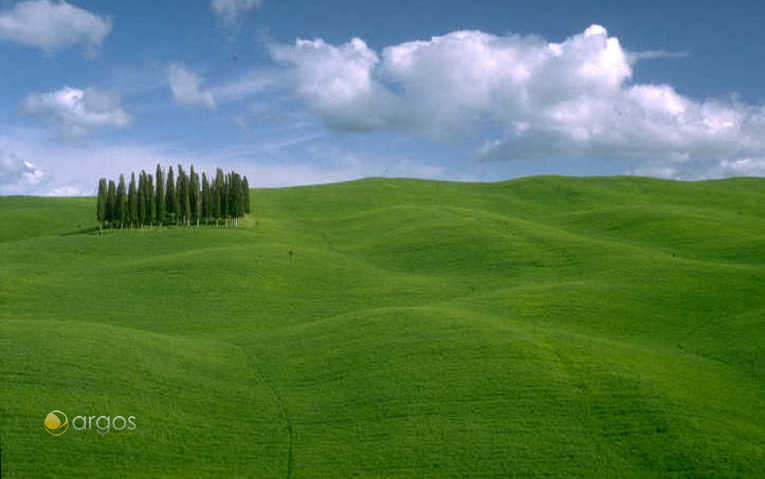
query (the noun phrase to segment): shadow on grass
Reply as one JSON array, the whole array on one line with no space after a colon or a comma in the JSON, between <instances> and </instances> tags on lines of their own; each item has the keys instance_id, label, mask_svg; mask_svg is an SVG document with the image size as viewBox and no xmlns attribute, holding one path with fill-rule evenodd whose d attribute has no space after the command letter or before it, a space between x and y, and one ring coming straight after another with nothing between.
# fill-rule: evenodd
<instances>
[{"instance_id":1,"label":"shadow on grass","mask_svg":"<svg viewBox=\"0 0 765 479\"><path fill-rule=\"evenodd\" d=\"M207 228L221 230L243 230L258 224L256 220L245 217L238 226L229 225L202 224L198 227L194 225L188 226L167 224L160 227L156 226L148 227L146 229L137 227L129 229L111 228L104 228L100 233L98 226L94 226L82 228L81 225L77 225L80 229L58 234L63 237L90 234L110 234L117 231L154 231L178 229L181 230L195 230Z\"/></svg>"},{"instance_id":2,"label":"shadow on grass","mask_svg":"<svg viewBox=\"0 0 765 479\"><path fill-rule=\"evenodd\" d=\"M60 234L60 236L71 236L85 234L89 234L98 233L98 227L96 226L92 226L94 227L89 227Z\"/></svg>"}]
</instances>

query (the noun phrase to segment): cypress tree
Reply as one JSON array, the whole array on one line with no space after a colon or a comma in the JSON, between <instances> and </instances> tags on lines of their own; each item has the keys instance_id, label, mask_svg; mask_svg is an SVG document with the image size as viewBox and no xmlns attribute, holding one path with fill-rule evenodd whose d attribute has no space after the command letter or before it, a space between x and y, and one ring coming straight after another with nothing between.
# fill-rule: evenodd
<instances>
[{"instance_id":1,"label":"cypress tree","mask_svg":"<svg viewBox=\"0 0 765 479\"><path fill-rule=\"evenodd\" d=\"M146 205L145 204L146 197L145 192L146 179L145 178L145 172L142 170L139 175L138 188L137 194L138 200L137 211L138 223L142 229L145 222Z\"/></svg>"},{"instance_id":2,"label":"cypress tree","mask_svg":"<svg viewBox=\"0 0 765 479\"><path fill-rule=\"evenodd\" d=\"M228 224L228 218L230 217L231 207L230 189L231 183L231 176L230 172L228 173L224 173L224 205L223 212L225 220L227 226Z\"/></svg>"},{"instance_id":3,"label":"cypress tree","mask_svg":"<svg viewBox=\"0 0 765 479\"><path fill-rule=\"evenodd\" d=\"M116 188L115 184L113 180L109 180L108 184L107 195L107 203L106 212L107 220L111 224L116 221Z\"/></svg>"},{"instance_id":4,"label":"cypress tree","mask_svg":"<svg viewBox=\"0 0 765 479\"><path fill-rule=\"evenodd\" d=\"M201 198L199 178L192 164L190 174L190 202L191 218L195 223L198 228L201 215Z\"/></svg>"},{"instance_id":5,"label":"cypress tree","mask_svg":"<svg viewBox=\"0 0 765 479\"><path fill-rule=\"evenodd\" d=\"M175 188L175 182L173 170L172 166L170 166L168 172L166 187L166 209L167 213L171 220L175 220L177 217L177 200Z\"/></svg>"},{"instance_id":6,"label":"cypress tree","mask_svg":"<svg viewBox=\"0 0 765 479\"><path fill-rule=\"evenodd\" d=\"M212 220L212 219L216 218L217 192L215 182L215 180L212 176L209 181L209 188L208 211L208 218ZM217 226L217 219L215 219L216 223Z\"/></svg>"},{"instance_id":7,"label":"cypress tree","mask_svg":"<svg viewBox=\"0 0 765 479\"><path fill-rule=\"evenodd\" d=\"M242 210L242 184L239 178L239 175L231 171L229 183L230 185L228 193L229 195L229 213L235 226L239 226L239 215Z\"/></svg>"},{"instance_id":8,"label":"cypress tree","mask_svg":"<svg viewBox=\"0 0 765 479\"><path fill-rule=\"evenodd\" d=\"M230 185L230 174L223 174L223 185L221 195L221 203L222 201L221 210L222 216L224 219L224 224L228 226L228 219L230 215L230 199L229 195Z\"/></svg>"},{"instance_id":9,"label":"cypress tree","mask_svg":"<svg viewBox=\"0 0 765 479\"><path fill-rule=\"evenodd\" d=\"M208 181L209 185L208 187L207 212L208 220L215 217L216 203L216 199L217 193L215 187L214 179L211 177Z\"/></svg>"},{"instance_id":10,"label":"cypress tree","mask_svg":"<svg viewBox=\"0 0 765 479\"><path fill-rule=\"evenodd\" d=\"M195 177L196 173L192 164L190 168L189 179L189 203L190 207L189 211L189 215L191 222L196 222L196 197L199 195L195 193Z\"/></svg>"},{"instance_id":11,"label":"cypress tree","mask_svg":"<svg viewBox=\"0 0 765 479\"><path fill-rule=\"evenodd\" d=\"M176 186L176 192L178 199L177 198L178 219L181 223L185 222L186 212L185 208L186 204L185 198L186 194L184 190L184 183L185 173L181 165L179 163L178 168L178 176Z\"/></svg>"},{"instance_id":12,"label":"cypress tree","mask_svg":"<svg viewBox=\"0 0 765 479\"><path fill-rule=\"evenodd\" d=\"M166 210L165 187L164 175L161 167L158 163L156 170L156 183L155 204L156 218L157 224L161 226L164 223Z\"/></svg>"},{"instance_id":13,"label":"cypress tree","mask_svg":"<svg viewBox=\"0 0 765 479\"><path fill-rule=\"evenodd\" d=\"M146 174L145 195L146 195L145 202L146 211L145 214L145 220L147 225L151 226L155 215L154 207L154 203L155 195L153 183L153 178L151 174Z\"/></svg>"},{"instance_id":14,"label":"cypress tree","mask_svg":"<svg viewBox=\"0 0 765 479\"><path fill-rule=\"evenodd\" d=\"M213 214L216 220L216 226L219 222L218 220L223 217L223 209L224 201L223 203L224 189L224 181L222 169L218 168L216 172L216 176L214 186L215 191L213 196L213 200L214 204Z\"/></svg>"},{"instance_id":15,"label":"cypress tree","mask_svg":"<svg viewBox=\"0 0 765 479\"><path fill-rule=\"evenodd\" d=\"M242 182L242 176L237 173L236 175L237 181L237 193L236 191L237 199L237 218L242 218L245 214L244 196L244 190ZM237 226L238 224L238 219L237 220Z\"/></svg>"},{"instance_id":16,"label":"cypress tree","mask_svg":"<svg viewBox=\"0 0 765 479\"><path fill-rule=\"evenodd\" d=\"M101 178L98 183L97 204L97 219L99 226L99 231L102 232L103 224L106 218L107 187L107 181L105 178Z\"/></svg>"},{"instance_id":17,"label":"cypress tree","mask_svg":"<svg viewBox=\"0 0 765 479\"><path fill-rule=\"evenodd\" d=\"M209 222L210 212L210 189L207 177L205 171L202 174L202 195L201 193L202 201L201 210L205 223Z\"/></svg>"},{"instance_id":18,"label":"cypress tree","mask_svg":"<svg viewBox=\"0 0 765 479\"><path fill-rule=\"evenodd\" d=\"M228 219L231 218L231 173L225 173L223 177L223 191L225 191L225 195L223 199L223 203L225 206L223 213L223 217L226 218L226 226L228 226Z\"/></svg>"},{"instance_id":19,"label":"cypress tree","mask_svg":"<svg viewBox=\"0 0 765 479\"><path fill-rule=\"evenodd\" d=\"M250 214L250 193L249 184L246 176L244 176L242 180L242 198L243 214Z\"/></svg>"},{"instance_id":20,"label":"cypress tree","mask_svg":"<svg viewBox=\"0 0 765 479\"><path fill-rule=\"evenodd\" d=\"M189 197L189 218L193 223L195 219L195 209L196 201L194 187L194 181L195 171L193 165L191 165L188 179Z\"/></svg>"},{"instance_id":21,"label":"cypress tree","mask_svg":"<svg viewBox=\"0 0 765 479\"><path fill-rule=\"evenodd\" d=\"M187 226L190 225L191 213L190 192L191 190L189 177L184 172L184 182L183 180L184 194L183 198L184 204L184 218Z\"/></svg>"},{"instance_id":22,"label":"cypress tree","mask_svg":"<svg viewBox=\"0 0 765 479\"><path fill-rule=\"evenodd\" d=\"M119 183L117 188L116 203L116 220L119 224L120 228L124 228L125 221L127 216L127 204L126 187L124 175L120 173Z\"/></svg>"},{"instance_id":23,"label":"cypress tree","mask_svg":"<svg viewBox=\"0 0 765 479\"><path fill-rule=\"evenodd\" d=\"M137 213L138 209L138 203L136 182L135 177L135 173L131 171L131 178L128 193L128 221L131 227L137 222L138 217Z\"/></svg>"}]
</instances>

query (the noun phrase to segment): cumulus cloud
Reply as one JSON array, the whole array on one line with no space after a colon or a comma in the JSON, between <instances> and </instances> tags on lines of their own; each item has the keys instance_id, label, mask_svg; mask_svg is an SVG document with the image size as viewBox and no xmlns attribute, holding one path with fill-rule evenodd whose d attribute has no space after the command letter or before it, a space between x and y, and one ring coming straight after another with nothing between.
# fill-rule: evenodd
<instances>
[{"instance_id":1,"label":"cumulus cloud","mask_svg":"<svg viewBox=\"0 0 765 479\"><path fill-rule=\"evenodd\" d=\"M177 64L172 64L166 69L167 79L174 98L177 103L185 105L207 107L205 108L215 109L215 103L213 95L209 90L202 90L200 86L202 82L198 75L187 70L183 65Z\"/></svg>"},{"instance_id":2,"label":"cumulus cloud","mask_svg":"<svg viewBox=\"0 0 765 479\"><path fill-rule=\"evenodd\" d=\"M0 149L0 195L30 194L36 191L46 177L43 171L30 162L22 160L15 154L4 149Z\"/></svg>"},{"instance_id":3,"label":"cumulus cloud","mask_svg":"<svg viewBox=\"0 0 765 479\"><path fill-rule=\"evenodd\" d=\"M22 105L23 110L27 113L40 116L49 119L58 125L62 134L69 137L79 137L99 128L110 127L121 128L131 125L132 117L124 111L117 95L97 89L89 88L84 90L65 86L59 90L50 92L31 94L27 96Z\"/></svg>"},{"instance_id":4,"label":"cumulus cloud","mask_svg":"<svg viewBox=\"0 0 765 479\"><path fill-rule=\"evenodd\" d=\"M74 6L64 1L55 3L48 0L19 1L12 9L0 12L0 38L25 45L39 48L48 53L75 45L82 45L90 55L97 52L106 36L110 33L112 26L111 19Z\"/></svg>"},{"instance_id":5,"label":"cumulus cloud","mask_svg":"<svg viewBox=\"0 0 765 479\"><path fill-rule=\"evenodd\" d=\"M264 0L211 0L211 8L215 14L225 22L230 23L234 22L238 17L241 14L261 6Z\"/></svg>"},{"instance_id":6,"label":"cumulus cloud","mask_svg":"<svg viewBox=\"0 0 765 479\"><path fill-rule=\"evenodd\" d=\"M581 33L557 43L535 36L497 36L478 31L459 31L425 40L388 46L378 54L358 38L337 46L320 40L297 40L293 45L275 44L270 47L271 58L288 67L287 86L332 128L345 131L400 130L439 140L500 130L501 134L488 138L477 153L483 159L499 160L582 157L660 162L664 172L686 170L688 164L707 165L712 161L723 171L746 173L759 171L755 166L765 159L765 111L763 107L714 100L696 101L679 93L669 85L632 83L634 65L642 59L682 55L662 51L630 53L600 25L592 25Z\"/></svg>"},{"instance_id":7,"label":"cumulus cloud","mask_svg":"<svg viewBox=\"0 0 765 479\"><path fill-rule=\"evenodd\" d=\"M392 94L373 77L373 69L380 61L378 55L368 47L363 40L356 38L340 46L329 45L322 40L297 40L295 45L271 45L270 50L272 58L278 62L294 66L293 75L284 78L294 90L308 105L311 109L321 114L331 126L338 130L361 131L368 131L387 127L401 109L398 103L398 98Z\"/></svg>"}]
</instances>

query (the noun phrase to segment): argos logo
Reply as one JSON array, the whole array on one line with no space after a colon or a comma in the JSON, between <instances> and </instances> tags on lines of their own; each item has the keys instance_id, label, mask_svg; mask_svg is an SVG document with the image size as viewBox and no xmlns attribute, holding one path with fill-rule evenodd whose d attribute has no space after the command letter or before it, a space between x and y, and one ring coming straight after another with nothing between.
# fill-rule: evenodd
<instances>
[{"instance_id":1,"label":"argos logo","mask_svg":"<svg viewBox=\"0 0 765 479\"><path fill-rule=\"evenodd\" d=\"M47 414L43 421L44 429L53 436L61 436L68 430L71 424L71 429L78 431L89 431L95 429L96 432L102 435L115 431L119 432L124 431L134 431L136 428L136 416L86 416L82 415L74 416L70 422L66 414L58 410L54 410Z\"/></svg>"}]
</instances>

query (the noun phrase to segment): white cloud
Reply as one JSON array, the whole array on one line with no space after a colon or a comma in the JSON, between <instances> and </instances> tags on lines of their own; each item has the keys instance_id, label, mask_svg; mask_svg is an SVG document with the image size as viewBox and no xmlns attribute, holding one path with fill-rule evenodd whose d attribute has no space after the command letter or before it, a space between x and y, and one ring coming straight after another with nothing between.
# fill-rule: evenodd
<instances>
[{"instance_id":1,"label":"white cloud","mask_svg":"<svg viewBox=\"0 0 765 479\"><path fill-rule=\"evenodd\" d=\"M48 0L19 1L12 9L0 12L0 38L25 45L39 48L48 53L78 44L83 46L90 55L97 52L106 36L110 33L112 26L111 19L74 6L64 1L55 3Z\"/></svg>"},{"instance_id":2,"label":"white cloud","mask_svg":"<svg viewBox=\"0 0 765 479\"><path fill-rule=\"evenodd\" d=\"M35 192L44 180L46 175L38 168L33 164L20 158L14 153L0 148L0 195L8 195L29 194Z\"/></svg>"},{"instance_id":3,"label":"white cloud","mask_svg":"<svg viewBox=\"0 0 765 479\"><path fill-rule=\"evenodd\" d=\"M295 45L271 45L270 49L271 55L275 61L294 66L293 74L286 78L287 82L312 110L322 115L332 127L340 130L363 131L385 128L396 113L397 99L373 78L373 68L379 61L378 55L367 47L363 40L356 38L338 47L326 43L322 40L297 40Z\"/></svg>"},{"instance_id":4,"label":"white cloud","mask_svg":"<svg viewBox=\"0 0 765 479\"><path fill-rule=\"evenodd\" d=\"M177 64L172 64L167 68L166 73L169 84L176 102L183 105L198 106L214 109L216 105L213 95L209 90L201 90L200 86L202 82L198 75L187 70L183 65Z\"/></svg>"},{"instance_id":5,"label":"white cloud","mask_svg":"<svg viewBox=\"0 0 765 479\"><path fill-rule=\"evenodd\" d=\"M93 130L105 127L123 128L131 124L132 118L123 110L118 95L91 88L83 90L66 86L57 91L27 95L22 105L24 112L48 118L57 124L64 136L75 137L83 136Z\"/></svg>"},{"instance_id":6,"label":"white cloud","mask_svg":"<svg viewBox=\"0 0 765 479\"><path fill-rule=\"evenodd\" d=\"M264 0L211 0L211 7L215 14L225 22L230 23L234 22L238 17L241 14L261 6Z\"/></svg>"},{"instance_id":7,"label":"white cloud","mask_svg":"<svg viewBox=\"0 0 765 479\"><path fill-rule=\"evenodd\" d=\"M675 172L708 169L710 160L718 165L718 171L748 173L759 170L750 166L765 159L765 108L732 102L692 100L668 85L636 84L631 82L634 64L642 59L683 55L661 51L630 53L601 26L595 25L557 44L535 36L497 36L478 31L458 31L424 41L414 41L385 47L379 55L358 38L337 46L318 40L298 40L292 45L275 44L269 47L273 60L288 66L286 85L309 109L324 119L331 128L346 131L393 129L441 140L480 134L499 129L502 133L487 140L478 153L481 158L498 160L582 157L660 162L662 172Z\"/></svg>"}]
</instances>

